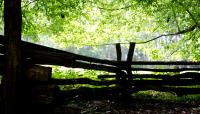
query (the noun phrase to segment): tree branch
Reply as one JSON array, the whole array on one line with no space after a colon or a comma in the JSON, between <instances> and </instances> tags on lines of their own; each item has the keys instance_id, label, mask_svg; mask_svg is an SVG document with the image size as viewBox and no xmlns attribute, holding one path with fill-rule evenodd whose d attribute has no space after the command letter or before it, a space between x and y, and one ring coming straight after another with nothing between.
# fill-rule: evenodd
<instances>
[{"instance_id":1,"label":"tree branch","mask_svg":"<svg viewBox=\"0 0 200 114\"><path fill-rule=\"evenodd\" d=\"M170 57L175 53L178 51L180 51L178 50L182 48L182 44L177 44L179 45L178 48L175 49L171 51L171 52L166 58L166 59L170 59L168 58ZM181 42L186 42L192 38L193 37L195 37L195 34L198 32L196 31L195 31L190 38L185 39Z\"/></svg>"},{"instance_id":2,"label":"tree branch","mask_svg":"<svg viewBox=\"0 0 200 114\"><path fill-rule=\"evenodd\" d=\"M48 15L48 13L46 1L42 0L45 11L47 17Z\"/></svg>"},{"instance_id":3,"label":"tree branch","mask_svg":"<svg viewBox=\"0 0 200 114\"><path fill-rule=\"evenodd\" d=\"M193 20L195 24L198 24L198 22L194 17L192 13L190 11L183 3L179 2L178 2L186 11L190 16L192 20Z\"/></svg>"},{"instance_id":4,"label":"tree branch","mask_svg":"<svg viewBox=\"0 0 200 114\"><path fill-rule=\"evenodd\" d=\"M29 6L31 4L35 2L36 1L26 1L28 2L23 1L21 1L26 3L21 7L25 8Z\"/></svg>"},{"instance_id":5,"label":"tree branch","mask_svg":"<svg viewBox=\"0 0 200 114\"><path fill-rule=\"evenodd\" d=\"M177 16L174 10L174 6L172 6L173 15L177 26L178 27L178 31L180 31L180 29L178 21L176 18L177 18Z\"/></svg>"},{"instance_id":6,"label":"tree branch","mask_svg":"<svg viewBox=\"0 0 200 114\"><path fill-rule=\"evenodd\" d=\"M2 11L3 5L3 0L0 0L0 7Z\"/></svg>"},{"instance_id":7,"label":"tree branch","mask_svg":"<svg viewBox=\"0 0 200 114\"><path fill-rule=\"evenodd\" d=\"M113 11L118 10L127 9L133 6L134 5L129 5L124 7L118 8L111 8L113 9L109 8L99 7L97 8L104 10Z\"/></svg>"},{"instance_id":8,"label":"tree branch","mask_svg":"<svg viewBox=\"0 0 200 114\"><path fill-rule=\"evenodd\" d=\"M179 30L177 31L179 32L167 34L161 35L146 41L142 42L139 42L135 44L140 44L147 43L160 38L166 36L170 36L184 34L192 31L196 28L200 28L200 25L194 17L193 15L188 8L186 8L183 4L179 2L180 5L184 7L186 11L190 16L195 23L196 24L186 29L181 31ZM179 25L178 28L179 29Z\"/></svg>"},{"instance_id":9,"label":"tree branch","mask_svg":"<svg viewBox=\"0 0 200 114\"><path fill-rule=\"evenodd\" d=\"M196 24L184 30L180 31L179 31L175 33L164 34L151 39L146 41L135 43L138 44L142 44L147 43L160 38L166 36L170 36L183 34L193 31L194 29L198 27L199 29L200 25L200 24Z\"/></svg>"},{"instance_id":10,"label":"tree branch","mask_svg":"<svg viewBox=\"0 0 200 114\"><path fill-rule=\"evenodd\" d=\"M164 34L153 38L149 40L138 42L134 43L137 44L142 44L150 42L158 39L165 36L170 36L184 34L190 32L191 32L197 28L200 28L200 24L196 24L188 28L181 31L179 31L175 33ZM116 45L116 43L105 43L107 44L103 44L91 45L83 45L86 46L96 46L111 45ZM119 43L122 44L128 44L131 42L125 42L123 43Z\"/></svg>"},{"instance_id":11,"label":"tree branch","mask_svg":"<svg viewBox=\"0 0 200 114\"><path fill-rule=\"evenodd\" d=\"M186 8L186 11L190 16L195 23L198 24L197 20L195 19L193 15L188 8L187 10Z\"/></svg>"}]
</instances>

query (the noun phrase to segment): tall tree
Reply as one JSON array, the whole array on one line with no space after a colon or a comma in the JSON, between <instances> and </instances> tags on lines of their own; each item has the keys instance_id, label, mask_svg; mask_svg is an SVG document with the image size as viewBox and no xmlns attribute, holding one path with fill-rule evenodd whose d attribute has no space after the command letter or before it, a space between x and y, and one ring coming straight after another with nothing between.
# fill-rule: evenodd
<instances>
[{"instance_id":1,"label":"tall tree","mask_svg":"<svg viewBox=\"0 0 200 114\"><path fill-rule=\"evenodd\" d=\"M19 113L18 110L19 106L18 97L19 91L18 93L19 88L21 73L21 53L20 49L21 33L21 24L22 20L21 15L21 0L5 0L4 3L4 33L6 40L5 38L6 54L6 66L5 64L6 70L4 80L4 94L5 106L4 110L5 114L14 114Z\"/></svg>"}]
</instances>

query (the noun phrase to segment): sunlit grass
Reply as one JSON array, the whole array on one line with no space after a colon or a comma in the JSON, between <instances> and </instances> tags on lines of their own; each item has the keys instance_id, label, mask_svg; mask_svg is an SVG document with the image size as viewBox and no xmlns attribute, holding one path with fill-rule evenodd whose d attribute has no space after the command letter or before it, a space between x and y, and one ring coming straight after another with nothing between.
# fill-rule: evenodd
<instances>
[{"instance_id":1,"label":"sunlit grass","mask_svg":"<svg viewBox=\"0 0 200 114\"><path fill-rule=\"evenodd\" d=\"M132 94L133 98L145 100L156 100L160 101L173 102L182 102L199 101L200 99L200 94L192 94L180 96L177 96L176 93L172 92L163 92L151 90L146 90L148 91L140 91L136 93L134 93Z\"/></svg>"},{"instance_id":2,"label":"sunlit grass","mask_svg":"<svg viewBox=\"0 0 200 114\"><path fill-rule=\"evenodd\" d=\"M0 85L2 82L2 78L4 77L0 75Z\"/></svg>"},{"instance_id":3,"label":"sunlit grass","mask_svg":"<svg viewBox=\"0 0 200 114\"><path fill-rule=\"evenodd\" d=\"M110 87L115 87L116 85L115 84L107 86L105 85L98 86L87 84L75 84L73 85L59 85L59 87L62 91L66 91L75 89L84 88L84 87L87 88L92 88L90 89L95 88L93 89L97 88L101 88Z\"/></svg>"},{"instance_id":4,"label":"sunlit grass","mask_svg":"<svg viewBox=\"0 0 200 114\"><path fill-rule=\"evenodd\" d=\"M176 97L177 97L175 93L171 92L163 92L151 90L146 90L148 91L140 91L136 93L133 93L132 96L139 99L154 99L165 100L169 100L176 99Z\"/></svg>"},{"instance_id":5,"label":"sunlit grass","mask_svg":"<svg viewBox=\"0 0 200 114\"><path fill-rule=\"evenodd\" d=\"M105 74L109 74L109 73L101 71L89 70L87 70L79 68L70 68L62 67L54 66L52 67L53 69L52 74L52 78L61 79L68 79L83 78L89 78L95 80L99 80L97 76L100 75Z\"/></svg>"},{"instance_id":6,"label":"sunlit grass","mask_svg":"<svg viewBox=\"0 0 200 114\"><path fill-rule=\"evenodd\" d=\"M146 91L142 91L136 92L132 94L132 97L136 99L149 100L154 100L174 102L181 102L192 101L196 101L200 100L200 94L191 95L187 95L179 96L174 92L173 91L169 92L164 92L152 90L148 90ZM105 74L109 75L110 73L99 71L92 70L78 69L67 68L63 67L53 66L52 78L59 79L69 79L84 78L88 78L95 81L114 80L116 79L114 78L98 79L98 75L105 75ZM100 85L100 86L93 84L74 84L70 85L59 85L60 89L64 91L72 90L77 89L84 88L88 88L95 89L109 87L117 87L117 85L116 84L105 86L107 85ZM181 88L200 88L200 85L193 85L189 86L165 86L163 87ZM142 80L155 80L155 78L142 78ZM144 72L147 74L151 74L151 72ZM136 78L135 80L141 80L140 78ZM143 72L139 72L142 74L143 74Z\"/></svg>"}]
</instances>

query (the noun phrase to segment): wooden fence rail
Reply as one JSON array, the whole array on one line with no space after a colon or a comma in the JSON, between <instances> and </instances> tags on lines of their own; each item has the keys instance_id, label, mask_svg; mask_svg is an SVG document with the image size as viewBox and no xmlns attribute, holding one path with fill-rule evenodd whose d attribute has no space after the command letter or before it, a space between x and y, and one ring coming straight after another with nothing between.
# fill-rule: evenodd
<instances>
[{"instance_id":1,"label":"wooden fence rail","mask_svg":"<svg viewBox=\"0 0 200 114\"><path fill-rule=\"evenodd\" d=\"M89 57L68 52L60 50L31 43L23 41L21 45L23 62L27 63L29 65L35 64L50 65L56 65L74 68L79 68L95 70L100 70L109 72L116 73L115 75L101 75L97 77L100 79L99 81L86 78L68 79L52 79L49 81L34 81L34 83L41 84L56 84L61 85L82 84L86 84L98 86L108 86L114 84L119 85L123 83L128 83L135 87L135 90L142 90L149 89L149 87L157 87L152 89L158 89L160 86L160 90L169 91L173 90L175 91L182 92L179 90L183 90L183 88L179 88L175 89L176 87L166 88L166 86L181 86L200 85L200 77L199 73L188 73L173 75L165 74L154 75L156 74L132 74L131 70L132 71L140 71L163 72L170 72L193 71L200 71L200 67L190 68L184 68L174 69L176 68L170 69L164 69L142 68L135 68L139 65L189 65L196 66L200 65L200 62L175 61L166 62L162 61L131 61L132 56L134 48L134 44L130 45L131 49L129 51L129 58L127 58L127 61L121 61L121 52L120 45L116 43L117 57L116 61L109 60L105 60ZM4 48L4 37L0 35L0 75L4 74L3 73L4 61L5 60L4 55L6 50ZM121 79L119 80L106 80L106 78L114 78ZM193 93L200 89L193 89ZM131 78L131 80L127 80L127 78ZM118 77L123 77L121 78L117 78Z\"/></svg>"},{"instance_id":2,"label":"wooden fence rail","mask_svg":"<svg viewBox=\"0 0 200 114\"><path fill-rule=\"evenodd\" d=\"M119 66L121 70L125 70L130 69L130 66L127 65L127 61L119 61L104 60L85 56L72 53L56 49L43 46L23 41L22 42L22 56L27 59L26 60L32 64L42 64L53 65L57 65L75 68L80 68L97 70L101 70L111 72L115 72L119 71ZM156 62L150 61L132 61L132 63L129 59L129 64L133 65L200 65L200 62L196 62L176 61L166 62L158 61L154 61ZM162 72L177 72L189 70L199 71L200 69L200 68L191 68L171 69L159 69L139 68L131 68L131 70L134 71L143 71ZM4 51L3 40L4 40L3 36L0 36L0 54L4 54L5 49Z\"/></svg>"},{"instance_id":3,"label":"wooden fence rail","mask_svg":"<svg viewBox=\"0 0 200 114\"><path fill-rule=\"evenodd\" d=\"M153 81L153 79L149 80L132 80L130 84L133 86L140 86L144 85L149 86L182 86L199 85L200 83L200 81L195 79L179 79L181 80L173 78L167 78L170 80L158 80L154 79ZM98 81L86 78L79 78L75 79L52 79L52 80L47 82L41 81L34 82L34 83L43 84L50 84L65 85L69 85L82 84L86 84L98 86L102 86L104 85L108 86L113 84L120 85L121 82L117 80L112 80Z\"/></svg>"},{"instance_id":4,"label":"wooden fence rail","mask_svg":"<svg viewBox=\"0 0 200 114\"><path fill-rule=\"evenodd\" d=\"M185 72L187 73L179 74L172 75L168 74L132 74L132 77L141 79L146 78L161 79L167 80L174 79L189 78L193 78L199 80L200 80L200 73L190 72ZM114 78L117 76L115 75L99 75L98 78L103 80L107 78Z\"/></svg>"}]
</instances>

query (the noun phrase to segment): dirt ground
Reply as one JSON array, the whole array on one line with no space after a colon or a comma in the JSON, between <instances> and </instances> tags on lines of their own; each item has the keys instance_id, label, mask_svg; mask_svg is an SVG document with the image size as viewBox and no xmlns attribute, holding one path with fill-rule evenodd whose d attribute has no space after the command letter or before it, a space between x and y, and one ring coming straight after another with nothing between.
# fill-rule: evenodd
<instances>
[{"instance_id":1,"label":"dirt ground","mask_svg":"<svg viewBox=\"0 0 200 114\"><path fill-rule=\"evenodd\" d=\"M128 97L116 96L109 95L102 97L96 96L92 98L90 95L86 95L80 94L81 95L77 95L69 97L65 97L62 103L62 104L52 106L52 108L48 107L46 107L46 109L45 114L56 114L200 114L200 100L177 101L171 100L164 100L148 99L141 97L140 98L127 96Z\"/></svg>"},{"instance_id":2,"label":"dirt ground","mask_svg":"<svg viewBox=\"0 0 200 114\"><path fill-rule=\"evenodd\" d=\"M69 101L60 107L57 107L55 110L57 114L200 114L200 102L196 101L184 102L164 101L146 100L131 99L128 101L118 100L109 100L104 99L100 100L101 99L91 100L85 100L75 99L70 101Z\"/></svg>"}]
</instances>

